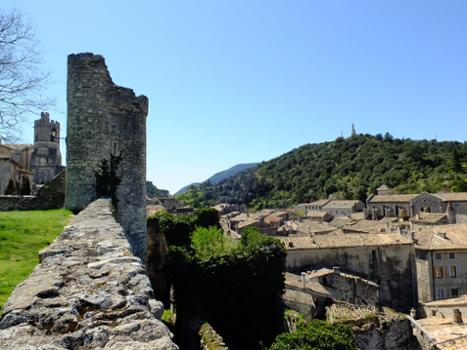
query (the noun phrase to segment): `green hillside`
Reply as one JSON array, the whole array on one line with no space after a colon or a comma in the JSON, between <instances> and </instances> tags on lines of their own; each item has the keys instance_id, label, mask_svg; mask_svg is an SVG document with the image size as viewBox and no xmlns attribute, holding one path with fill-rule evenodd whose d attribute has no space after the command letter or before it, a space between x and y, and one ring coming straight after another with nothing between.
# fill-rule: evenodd
<instances>
[{"instance_id":1,"label":"green hillside","mask_svg":"<svg viewBox=\"0 0 467 350\"><path fill-rule=\"evenodd\" d=\"M244 203L254 207L267 207L284 206L321 198L364 199L383 183L391 186L399 193L436 192L442 190L467 191L467 142L439 142L435 140L422 140L396 139L387 133L385 136L358 135L348 138L338 138L334 141L315 144L307 144L269 161L261 163L258 167L243 172L216 185L202 184L199 189L193 189L178 198L194 206L210 205L221 202Z\"/></svg>"}]
</instances>

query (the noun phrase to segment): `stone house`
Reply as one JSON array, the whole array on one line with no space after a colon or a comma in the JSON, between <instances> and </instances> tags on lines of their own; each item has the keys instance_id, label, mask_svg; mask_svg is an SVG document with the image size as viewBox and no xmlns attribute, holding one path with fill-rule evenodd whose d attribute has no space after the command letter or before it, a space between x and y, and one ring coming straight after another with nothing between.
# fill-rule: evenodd
<instances>
[{"instance_id":1,"label":"stone house","mask_svg":"<svg viewBox=\"0 0 467 350\"><path fill-rule=\"evenodd\" d=\"M429 226L417 227L413 233L412 233L415 245L416 258L417 280L419 300L425 302L449 298L454 298L467 293L467 224L455 224L451 225Z\"/></svg>"},{"instance_id":2,"label":"stone house","mask_svg":"<svg viewBox=\"0 0 467 350\"><path fill-rule=\"evenodd\" d=\"M302 271L311 267L316 268L327 266L336 266L345 271L376 283L380 286L380 298L382 305L388 306L400 311L407 311L417 303L415 265L414 260L414 248L411 240L399 234L393 233L369 234L336 234L330 233L328 234L278 237L283 243L286 248L287 255L286 260L286 267L288 271Z\"/></svg>"},{"instance_id":3,"label":"stone house","mask_svg":"<svg viewBox=\"0 0 467 350\"><path fill-rule=\"evenodd\" d=\"M228 230L239 234L241 230L250 227L256 228L266 234L276 234L289 218L289 212L285 210L278 211L270 209L264 209L260 211L249 213L242 213L234 212L230 214L222 216L222 219L226 221Z\"/></svg>"},{"instance_id":4,"label":"stone house","mask_svg":"<svg viewBox=\"0 0 467 350\"><path fill-rule=\"evenodd\" d=\"M361 220L350 223L342 227L343 233L379 233L390 232L390 229L392 222L383 219L378 221L374 220ZM389 217L385 219L390 219Z\"/></svg>"},{"instance_id":5,"label":"stone house","mask_svg":"<svg viewBox=\"0 0 467 350\"><path fill-rule=\"evenodd\" d=\"M353 213L358 212L362 212L365 207L364 203L359 200L332 200L327 203L321 207L321 210L329 213L334 216L349 216Z\"/></svg>"},{"instance_id":6,"label":"stone house","mask_svg":"<svg viewBox=\"0 0 467 350\"><path fill-rule=\"evenodd\" d=\"M220 215L224 215L238 210L238 205L234 204L226 203L221 203L211 207L214 209L218 211Z\"/></svg>"},{"instance_id":7,"label":"stone house","mask_svg":"<svg viewBox=\"0 0 467 350\"><path fill-rule=\"evenodd\" d=\"M289 218L289 212L284 210L280 210L272 213L264 217L264 225L272 227L277 228L285 223Z\"/></svg>"},{"instance_id":8,"label":"stone house","mask_svg":"<svg viewBox=\"0 0 467 350\"><path fill-rule=\"evenodd\" d=\"M461 313L467 317L467 295L463 295L458 297L427 302L421 303L421 307L420 310L423 317L432 317L439 316L437 317L452 319L454 316L453 310L458 309Z\"/></svg>"},{"instance_id":9,"label":"stone house","mask_svg":"<svg viewBox=\"0 0 467 350\"><path fill-rule=\"evenodd\" d=\"M323 211L316 211L312 210L314 211L308 211L306 215L307 218L309 218L314 221L321 222L319 223L326 222L330 222L334 218L333 215L327 212Z\"/></svg>"},{"instance_id":10,"label":"stone house","mask_svg":"<svg viewBox=\"0 0 467 350\"><path fill-rule=\"evenodd\" d=\"M367 211L370 218L374 220L379 219L385 217L398 217L407 218L411 216L411 201L418 195L414 194L397 194L395 195L380 195L370 196L367 201Z\"/></svg>"},{"instance_id":11,"label":"stone house","mask_svg":"<svg viewBox=\"0 0 467 350\"><path fill-rule=\"evenodd\" d=\"M49 113L42 111L40 119L34 121L34 144L0 144L0 156L4 160L8 158L15 162L15 167L20 167L21 177L29 181L30 193L33 192L35 183L41 185L48 182L65 169L61 164L60 141L60 123L49 119ZM3 182L11 180L14 183L19 182L21 188L24 187L21 180L13 178L6 179L9 175L15 173L7 171L5 165L0 171L0 176ZM0 194L5 194L1 184L0 186ZM17 195L22 192L18 188ZM29 191L22 191L23 194Z\"/></svg>"},{"instance_id":12,"label":"stone house","mask_svg":"<svg viewBox=\"0 0 467 350\"><path fill-rule=\"evenodd\" d=\"M329 233L337 229L333 226L327 223L323 223L310 219L302 219L300 220L291 220L286 222L281 228L281 232L288 232L295 235L325 234Z\"/></svg>"},{"instance_id":13,"label":"stone house","mask_svg":"<svg viewBox=\"0 0 467 350\"><path fill-rule=\"evenodd\" d=\"M30 164L33 146L28 144L0 144L0 156L4 157L8 157L12 159L18 163L21 167L27 170L31 168Z\"/></svg>"},{"instance_id":14,"label":"stone house","mask_svg":"<svg viewBox=\"0 0 467 350\"><path fill-rule=\"evenodd\" d=\"M153 198L147 198L146 201L147 204L153 206L158 206L163 208L167 212L176 216L190 215L194 213L194 208L187 206L175 198L171 197L155 197Z\"/></svg>"},{"instance_id":15,"label":"stone house","mask_svg":"<svg viewBox=\"0 0 467 350\"><path fill-rule=\"evenodd\" d=\"M308 293L307 291L303 291L295 289L287 288L287 285L281 298L286 308L299 312L303 316L305 320L311 321L316 315L316 306L312 294Z\"/></svg>"},{"instance_id":16,"label":"stone house","mask_svg":"<svg viewBox=\"0 0 467 350\"><path fill-rule=\"evenodd\" d=\"M304 210L306 214L309 211L321 211L321 208L325 205L331 200L327 199L322 199L309 203L301 203L297 205L296 206L295 208L299 210Z\"/></svg>"},{"instance_id":17,"label":"stone house","mask_svg":"<svg viewBox=\"0 0 467 350\"><path fill-rule=\"evenodd\" d=\"M28 195L32 193L33 189L33 173L23 168L20 163L19 163L9 156L0 156L0 195L6 194L10 195L17 194L15 195L21 194Z\"/></svg>"},{"instance_id":18,"label":"stone house","mask_svg":"<svg viewBox=\"0 0 467 350\"><path fill-rule=\"evenodd\" d=\"M408 317L412 323L413 333L416 337L422 350L462 350L466 349L467 339L467 324L462 320L465 317L459 309L455 308L451 311L452 317L443 317L439 312L426 318L418 319L416 320L411 317Z\"/></svg>"},{"instance_id":19,"label":"stone house","mask_svg":"<svg viewBox=\"0 0 467 350\"><path fill-rule=\"evenodd\" d=\"M262 218L255 217L251 217L239 223L238 223L236 232L239 233L240 233L241 230L248 228L253 228L262 229L264 226L264 222Z\"/></svg>"},{"instance_id":20,"label":"stone house","mask_svg":"<svg viewBox=\"0 0 467 350\"><path fill-rule=\"evenodd\" d=\"M371 281L352 274L342 272L340 268L336 267L331 268L322 268L318 270L308 271L302 277L307 281L316 282L323 286L328 292L333 301L341 301L353 304L362 305L379 305L380 294L379 291L379 285Z\"/></svg>"}]
</instances>

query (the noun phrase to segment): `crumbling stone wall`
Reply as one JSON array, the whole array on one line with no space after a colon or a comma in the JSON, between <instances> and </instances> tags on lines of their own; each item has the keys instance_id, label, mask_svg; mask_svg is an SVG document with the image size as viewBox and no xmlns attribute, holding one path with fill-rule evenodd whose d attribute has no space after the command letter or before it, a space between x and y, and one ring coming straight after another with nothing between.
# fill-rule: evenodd
<instances>
[{"instance_id":1,"label":"crumbling stone wall","mask_svg":"<svg viewBox=\"0 0 467 350\"><path fill-rule=\"evenodd\" d=\"M99 199L80 212L51 245L40 253L40 263L26 280L17 286L4 307L3 315L0 319L0 350L25 349L62 350L67 349L150 349L173 350L179 348L171 341L171 333L160 320L163 309L162 304L153 298L153 291L140 258L133 256L123 230L113 217L110 200Z\"/></svg>"},{"instance_id":2,"label":"crumbling stone wall","mask_svg":"<svg viewBox=\"0 0 467 350\"><path fill-rule=\"evenodd\" d=\"M412 332L411 322L403 316L399 315L390 316L386 315L379 315L379 316L365 320L360 324L353 325L353 330L355 334L358 349L365 350L398 350L402 349L409 350L421 350L417 341Z\"/></svg>"},{"instance_id":3,"label":"crumbling stone wall","mask_svg":"<svg viewBox=\"0 0 467 350\"><path fill-rule=\"evenodd\" d=\"M116 179L108 180L118 184L114 194L116 201L117 219L125 231L135 255L143 258L146 251L146 186L146 119L148 108L148 99L144 96L136 96L132 90L118 86L113 83L103 57L89 53L68 55L68 64L67 102L68 106L67 133L67 162L66 207L74 211L80 211L97 198L96 175L105 161L110 162L112 156L120 158L116 172Z\"/></svg>"}]
</instances>

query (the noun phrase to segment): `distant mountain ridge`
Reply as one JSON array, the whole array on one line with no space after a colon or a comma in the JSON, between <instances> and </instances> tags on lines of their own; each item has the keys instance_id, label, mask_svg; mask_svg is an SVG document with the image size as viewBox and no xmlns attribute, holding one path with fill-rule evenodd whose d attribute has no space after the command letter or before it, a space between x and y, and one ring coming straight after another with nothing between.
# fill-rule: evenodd
<instances>
[{"instance_id":1,"label":"distant mountain ridge","mask_svg":"<svg viewBox=\"0 0 467 350\"><path fill-rule=\"evenodd\" d=\"M304 145L269 161L263 162L254 168L246 170L216 184L203 183L193 191L187 192L182 199L187 203L194 206L208 206L226 202L246 205L257 208L270 207L285 207L298 203L325 198L348 199L359 199L364 201L383 183L393 187L396 193L404 193L437 192L443 190L467 192L467 142L449 141L398 139L387 133L383 135L356 135L346 138L340 137L333 141Z\"/></svg>"},{"instance_id":2,"label":"distant mountain ridge","mask_svg":"<svg viewBox=\"0 0 467 350\"><path fill-rule=\"evenodd\" d=\"M235 176L239 173L246 170L253 168L259 165L259 163L244 163L242 164L238 164L232 167L214 174L202 183L196 182L183 187L174 194L179 195L187 192L189 188L194 187L199 187L203 183L209 183L212 185L216 185L229 178Z\"/></svg>"}]
</instances>

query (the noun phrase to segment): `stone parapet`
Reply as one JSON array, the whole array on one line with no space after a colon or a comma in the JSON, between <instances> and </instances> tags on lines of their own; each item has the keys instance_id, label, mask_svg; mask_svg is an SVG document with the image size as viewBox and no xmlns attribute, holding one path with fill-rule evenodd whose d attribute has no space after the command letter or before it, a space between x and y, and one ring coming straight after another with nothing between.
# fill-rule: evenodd
<instances>
[{"instance_id":1,"label":"stone parapet","mask_svg":"<svg viewBox=\"0 0 467 350\"><path fill-rule=\"evenodd\" d=\"M39 349L43 350L74 349L179 349L171 340L172 335L168 329L160 320L163 309L162 304L153 298L153 291L140 258L134 256L122 228L115 220L110 200L99 199L80 212L53 243L39 254L40 262L28 279L18 285L4 307L3 315L0 319L0 349Z\"/></svg>"}]
</instances>

